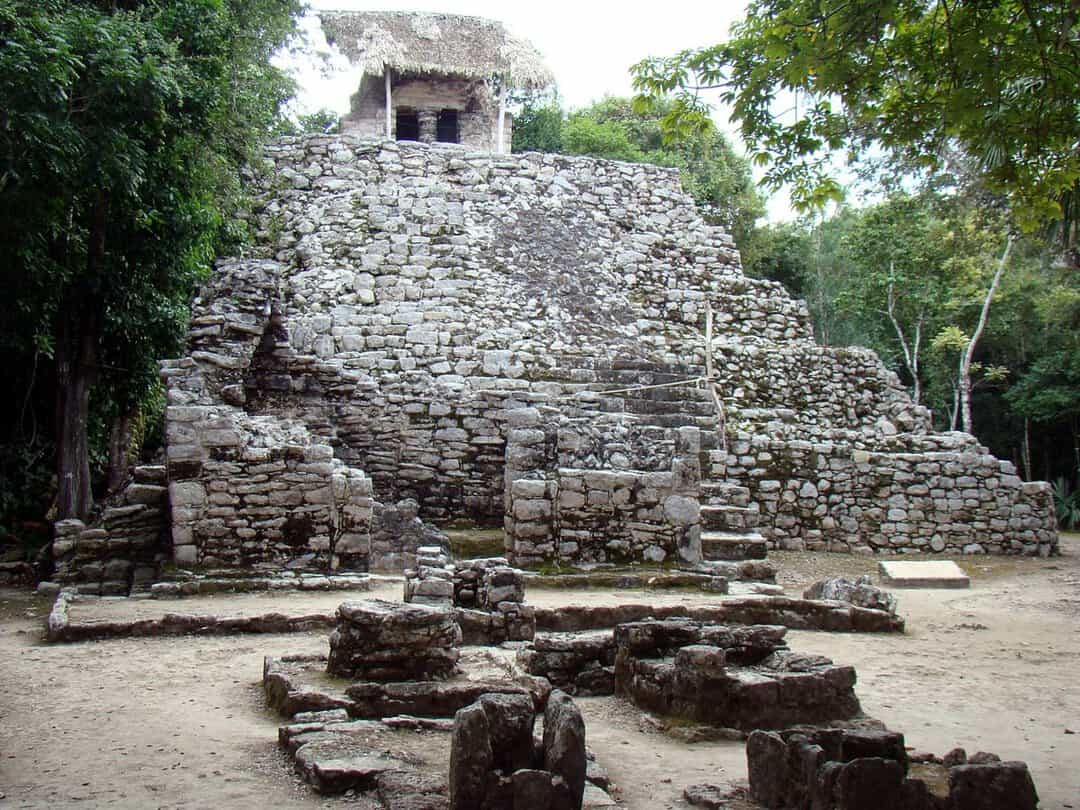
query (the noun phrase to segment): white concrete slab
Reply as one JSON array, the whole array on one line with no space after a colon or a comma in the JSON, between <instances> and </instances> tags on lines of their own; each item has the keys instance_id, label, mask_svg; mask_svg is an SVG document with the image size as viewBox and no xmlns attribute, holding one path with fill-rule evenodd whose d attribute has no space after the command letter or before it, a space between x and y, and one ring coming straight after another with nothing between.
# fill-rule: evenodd
<instances>
[{"instance_id":1,"label":"white concrete slab","mask_svg":"<svg viewBox=\"0 0 1080 810\"><path fill-rule=\"evenodd\" d=\"M953 560L934 560L932 561L879 561L879 570L883 585L897 587L930 588L966 588L970 586L970 578Z\"/></svg>"}]
</instances>

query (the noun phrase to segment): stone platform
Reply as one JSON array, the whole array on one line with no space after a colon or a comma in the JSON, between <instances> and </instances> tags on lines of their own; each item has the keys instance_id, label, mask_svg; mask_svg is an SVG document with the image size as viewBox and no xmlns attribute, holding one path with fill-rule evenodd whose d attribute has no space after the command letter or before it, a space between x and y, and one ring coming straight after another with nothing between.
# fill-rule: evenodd
<instances>
[{"instance_id":1,"label":"stone platform","mask_svg":"<svg viewBox=\"0 0 1080 810\"><path fill-rule=\"evenodd\" d=\"M898 587L927 588L966 588L970 586L970 578L955 562L947 560L933 561L885 561L878 563L883 585Z\"/></svg>"}]
</instances>

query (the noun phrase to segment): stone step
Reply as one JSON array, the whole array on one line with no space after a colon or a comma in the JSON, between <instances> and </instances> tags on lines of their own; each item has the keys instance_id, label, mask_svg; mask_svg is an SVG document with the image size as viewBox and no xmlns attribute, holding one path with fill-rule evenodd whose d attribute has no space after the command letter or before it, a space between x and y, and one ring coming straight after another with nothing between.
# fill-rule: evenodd
<instances>
[{"instance_id":1,"label":"stone step","mask_svg":"<svg viewBox=\"0 0 1080 810\"><path fill-rule=\"evenodd\" d=\"M722 505L702 505L700 511L702 528L706 531L711 530L737 532L756 528L759 524L760 516L757 504L753 504L747 507Z\"/></svg>"},{"instance_id":2,"label":"stone step","mask_svg":"<svg viewBox=\"0 0 1080 810\"><path fill-rule=\"evenodd\" d=\"M707 403L697 403L681 401L660 401L645 399L632 399L628 398L625 402L625 410L630 413L641 414L691 414L697 416L715 416L715 409Z\"/></svg>"},{"instance_id":3,"label":"stone step","mask_svg":"<svg viewBox=\"0 0 1080 810\"><path fill-rule=\"evenodd\" d=\"M756 532L735 532L703 531L701 535L701 542L703 558L707 561L725 561L755 559L765 559L767 555L767 544L763 536Z\"/></svg>"},{"instance_id":4,"label":"stone step","mask_svg":"<svg viewBox=\"0 0 1080 810\"><path fill-rule=\"evenodd\" d=\"M133 473L134 481L139 484L165 485L167 483L166 470L165 466L161 465L144 465L135 467Z\"/></svg>"},{"instance_id":5,"label":"stone step","mask_svg":"<svg viewBox=\"0 0 1080 810\"><path fill-rule=\"evenodd\" d=\"M703 504L716 505L726 505L742 507L750 506L750 492L748 488L734 483L723 481L703 481L701 485L701 499Z\"/></svg>"},{"instance_id":6,"label":"stone step","mask_svg":"<svg viewBox=\"0 0 1080 810\"><path fill-rule=\"evenodd\" d=\"M167 487L160 485L136 482L128 485L124 492L124 502L129 505L140 504L151 506L160 506L164 504L167 492Z\"/></svg>"},{"instance_id":7,"label":"stone step","mask_svg":"<svg viewBox=\"0 0 1080 810\"><path fill-rule=\"evenodd\" d=\"M654 414L641 417L641 423L643 424L669 428L674 427L695 426L702 430L713 430L715 426L715 417L690 415L679 413L677 414Z\"/></svg>"}]
</instances>

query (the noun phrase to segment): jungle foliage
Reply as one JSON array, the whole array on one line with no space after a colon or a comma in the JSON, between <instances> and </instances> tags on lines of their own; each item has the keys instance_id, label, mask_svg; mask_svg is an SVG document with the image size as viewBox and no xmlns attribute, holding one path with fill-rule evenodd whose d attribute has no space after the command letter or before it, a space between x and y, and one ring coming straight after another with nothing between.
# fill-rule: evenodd
<instances>
[{"instance_id":1,"label":"jungle foliage","mask_svg":"<svg viewBox=\"0 0 1080 810\"><path fill-rule=\"evenodd\" d=\"M27 517L43 518L55 493L55 517L86 516L94 504L93 470L106 470L110 444L116 457L128 453L132 435L145 430L147 414L163 406L156 382L156 360L176 353L187 325L189 299L217 253L246 239L239 169L278 120L282 103L292 94L291 83L268 59L292 33L299 2L287 0L0 0L0 347L5 357L10 390L0 418L0 527L16 531Z\"/></svg>"},{"instance_id":2,"label":"jungle foliage","mask_svg":"<svg viewBox=\"0 0 1080 810\"><path fill-rule=\"evenodd\" d=\"M776 279L807 301L819 341L832 346L863 345L874 349L900 376L914 396L932 409L938 429L959 428L958 389L959 359L977 323L998 250L1009 225L1004 214L961 194L920 193L896 195L863 207L843 206L830 216L811 216L794 223L765 227L756 232L743 259L748 274ZM1027 478L1074 480L1080 454L1080 276L1063 265L1043 240L1019 237L996 295L971 371L974 433L998 455L1014 460Z\"/></svg>"}]
</instances>

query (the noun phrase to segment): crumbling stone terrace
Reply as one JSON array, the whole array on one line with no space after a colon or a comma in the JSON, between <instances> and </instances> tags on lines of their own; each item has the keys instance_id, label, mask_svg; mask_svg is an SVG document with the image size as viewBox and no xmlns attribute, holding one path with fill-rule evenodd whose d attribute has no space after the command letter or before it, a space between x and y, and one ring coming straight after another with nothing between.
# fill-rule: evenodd
<instances>
[{"instance_id":1,"label":"crumbling stone terrace","mask_svg":"<svg viewBox=\"0 0 1080 810\"><path fill-rule=\"evenodd\" d=\"M995 754L980 752L969 759L963 749L957 749L941 759L921 754L919 774L913 772L902 734L881 728L855 729L798 727L779 732L755 731L748 738L747 753L751 797L767 810L809 810L813 808L852 808L873 807L888 810L1036 810L1039 798L1025 762L1004 762Z\"/></svg>"},{"instance_id":2,"label":"crumbling stone terrace","mask_svg":"<svg viewBox=\"0 0 1080 810\"><path fill-rule=\"evenodd\" d=\"M743 730L785 727L800 723L825 723L848 719L859 713L859 703L854 694L855 672L851 666L836 666L829 658L793 654L782 641L787 628L757 625L734 627L700 624L684 620L629 623L615 627L615 693L643 708L687 719Z\"/></svg>"},{"instance_id":3,"label":"crumbling stone terrace","mask_svg":"<svg viewBox=\"0 0 1080 810\"><path fill-rule=\"evenodd\" d=\"M995 459L969 435L932 433L928 416L870 351L815 346L806 309L775 283L744 277L730 237L702 221L671 170L588 159L533 154L492 156L448 146L371 142L340 136L286 139L270 147L256 175L258 247L250 258L223 260L194 305L188 354L165 364L171 555L185 565L293 557L321 565L364 566L372 504L415 498L423 517L437 522L461 517L499 526L518 480L539 448L520 445L515 410L551 407L580 427L584 474L663 474L665 449L685 426L700 430L698 503L707 492L713 515L781 547L1052 554L1057 544L1048 487L1021 482L1011 464ZM594 513L576 525L563 519L558 542L521 545L519 529L545 516L510 512L511 562L551 561L595 557L598 527L619 519L618 504L592 501L557 464L555 488L566 478L564 511L579 493ZM663 522L678 518L682 539L647 540L645 527L617 553L641 560L695 555L690 506L664 514ZM258 491L284 474L295 478L286 493ZM630 453L591 454L596 439L620 445ZM715 314L712 344L703 339L707 309ZM708 352L715 376L703 383ZM721 419L709 385L724 405Z\"/></svg>"}]
</instances>

